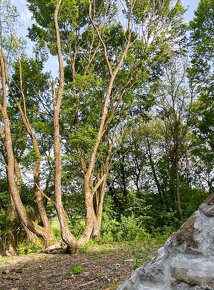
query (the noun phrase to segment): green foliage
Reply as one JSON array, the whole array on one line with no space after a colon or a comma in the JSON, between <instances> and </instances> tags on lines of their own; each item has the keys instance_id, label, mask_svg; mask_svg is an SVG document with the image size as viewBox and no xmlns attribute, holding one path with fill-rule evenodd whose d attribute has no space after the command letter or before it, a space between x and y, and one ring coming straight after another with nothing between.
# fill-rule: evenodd
<instances>
[{"instance_id":1,"label":"green foliage","mask_svg":"<svg viewBox=\"0 0 214 290\"><path fill-rule=\"evenodd\" d=\"M15 35L14 31L16 26L19 15L16 6L12 5L10 0L1 0L0 7L0 13L1 17L0 22L0 29L1 33L0 42L0 46L6 49L11 50L13 45L14 45Z\"/></svg>"},{"instance_id":2,"label":"green foliage","mask_svg":"<svg viewBox=\"0 0 214 290\"><path fill-rule=\"evenodd\" d=\"M197 10L196 10L194 19L190 21L191 37L191 43L193 47L194 51L194 56L200 57L199 58L199 60L193 59L195 61L199 64L199 61L201 61L208 64L207 61L209 60L213 61L213 49L214 51L213 45L214 33L213 28L214 6L214 4L212 0L201 0L199 3ZM207 69L207 66L203 67L203 66L200 67L199 76L202 71Z\"/></svg>"},{"instance_id":3,"label":"green foliage","mask_svg":"<svg viewBox=\"0 0 214 290\"><path fill-rule=\"evenodd\" d=\"M70 229L75 236L79 237L82 233L84 229L85 222L84 215L84 202L83 195L82 193L78 193L70 194L70 192L69 192L63 196L63 198L65 209L68 219ZM69 189L72 190L72 188Z\"/></svg>"},{"instance_id":4,"label":"green foliage","mask_svg":"<svg viewBox=\"0 0 214 290\"><path fill-rule=\"evenodd\" d=\"M121 214L119 232L117 233L117 237L118 241L133 241L137 242L141 241L145 241L149 239L149 235L141 225L140 220L141 222L141 218L139 217L135 217L133 213L131 216L126 217L122 215Z\"/></svg>"},{"instance_id":5,"label":"green foliage","mask_svg":"<svg viewBox=\"0 0 214 290\"><path fill-rule=\"evenodd\" d=\"M102 224L102 234L103 240L111 243L114 242L121 242L125 241L132 242L140 242L148 243L149 240L156 244L159 240L163 242L175 231L180 227L181 221L176 216L176 212L172 211L173 200L168 199L167 204L170 207L167 209L166 204L162 197L153 193L144 193L141 198L137 197L137 192L128 192L128 203L123 207L118 208L113 199L108 192L105 202ZM208 194L200 189L193 189L190 187L181 187L182 206L184 218L187 219L198 207Z\"/></svg>"},{"instance_id":6,"label":"green foliage","mask_svg":"<svg viewBox=\"0 0 214 290\"><path fill-rule=\"evenodd\" d=\"M83 266L79 265L76 265L72 267L71 270L71 274L75 275L79 275L83 273L84 273L84 269Z\"/></svg>"},{"instance_id":7,"label":"green foliage","mask_svg":"<svg viewBox=\"0 0 214 290\"><path fill-rule=\"evenodd\" d=\"M131 9L129 1L123 3L128 6L120 10L120 1L63 0L60 8L59 21L63 59L65 66L65 86L60 114L60 126L63 174L62 179L63 202L72 233L78 238L85 227L85 209L83 187L84 170L81 166L81 156L88 167L98 133L103 106L109 82L109 66L114 70L127 43L127 25L130 11L133 8L132 24L135 28L131 36L131 43L124 61L115 77L108 104L107 119L104 124L105 128L95 159L94 174L91 178L93 184L106 160L110 142L114 145L110 160L112 165L104 208L102 224L102 235L105 242L135 242L162 239L178 228L180 223L176 216L176 203L173 199L175 184L172 167L173 152L178 149L177 154L179 168L181 204L184 218L188 218L206 196L205 190L199 189L197 184L191 184L193 177L186 177L182 166L187 156L186 165L197 162L187 154L193 154L204 162L208 175L212 172L213 166L213 52L213 0L201 0L194 19L190 24L192 55L192 65L189 69L189 77L192 87L196 87L197 101L189 107L189 96L185 71L181 73L184 63L175 62L184 53L183 46L185 27L181 20L184 10L180 1L135 1ZM23 43L10 33L17 16L15 7L10 8L9 0L2 0L0 9L3 22L0 28L8 37L4 41L4 48L19 52L20 58L11 64L11 79L10 84L19 103L26 108L28 117L38 141L42 156L41 185L45 186L50 197L53 193L53 113L50 94L50 74L44 72L44 61L48 59L47 51L56 56L56 39L53 18L56 0L27 0L29 9L33 14L35 22L29 30L29 36L36 44L35 56L28 57L21 53ZM11 94L8 99L8 111L10 116L14 153L26 176L36 160L31 141L26 131ZM0 180L0 233L3 238L18 228L19 222L12 229L7 215L11 205L9 195L7 182ZM26 181L21 188L21 198L29 214L36 220L38 216L32 182ZM54 220L56 212L52 204L48 202L46 206L49 216L53 221L52 225L57 238L61 236L58 223ZM20 244L18 251L21 254L38 251L35 246ZM93 19L105 45L101 43L87 12L91 2ZM135 255L134 268L138 265L140 257L148 254L146 248L141 248ZM70 269L74 275L83 273L84 269L78 265ZM0 151L3 157L0 166L5 166L6 155L2 141ZM189 114L193 114L191 125L189 121ZM106 48L107 62L103 54ZM194 148L189 150L190 144L194 144ZM114 129L117 138L113 140ZM170 91L174 98L170 100ZM206 170L201 168L202 175ZM193 174L190 168L188 173ZM155 104L154 110L150 108Z\"/></svg>"},{"instance_id":8,"label":"green foliage","mask_svg":"<svg viewBox=\"0 0 214 290\"><path fill-rule=\"evenodd\" d=\"M20 255L31 254L39 252L41 249L39 248L35 245L30 245L30 244L27 240L27 242L22 243L24 242L18 244L18 245L17 253Z\"/></svg>"},{"instance_id":9,"label":"green foliage","mask_svg":"<svg viewBox=\"0 0 214 290\"><path fill-rule=\"evenodd\" d=\"M156 194L152 193L148 193L144 194L144 208L142 208L141 224L148 232L152 234L157 228L161 229L165 227L174 227L174 230L178 228L180 224L179 220L176 218L175 213L172 209L173 203L172 199L171 202L171 206L172 207L167 210L166 205L166 203L164 202L162 197Z\"/></svg>"},{"instance_id":10,"label":"green foliage","mask_svg":"<svg viewBox=\"0 0 214 290\"><path fill-rule=\"evenodd\" d=\"M86 252L90 250L91 249L96 249L99 245L101 243L97 243L97 241L92 239L90 240L85 244L81 250L84 252ZM108 244L108 241L107 242Z\"/></svg>"},{"instance_id":11,"label":"green foliage","mask_svg":"<svg viewBox=\"0 0 214 290\"><path fill-rule=\"evenodd\" d=\"M120 223L115 219L110 217L105 213L103 214L102 223L102 238L103 240L108 242L111 243L117 240L117 234L119 230L120 226Z\"/></svg>"},{"instance_id":12,"label":"green foliage","mask_svg":"<svg viewBox=\"0 0 214 290\"><path fill-rule=\"evenodd\" d=\"M105 241L112 242L116 242L116 241L120 242L125 241L134 242L145 241L149 239L149 235L141 225L141 217L136 217L133 212L130 216L125 216L114 211L112 201L110 197L108 197L105 204L102 222L102 239Z\"/></svg>"},{"instance_id":13,"label":"green foliage","mask_svg":"<svg viewBox=\"0 0 214 290\"><path fill-rule=\"evenodd\" d=\"M182 204L183 212L184 214L184 218L187 219L193 212L197 210L200 204L207 198L208 195L209 194L201 189L194 188L196 189L186 186L181 188Z\"/></svg>"},{"instance_id":14,"label":"green foliage","mask_svg":"<svg viewBox=\"0 0 214 290\"><path fill-rule=\"evenodd\" d=\"M195 93L198 97L192 109L193 113L194 135L194 144L193 153L202 160L203 164L201 171L206 170L207 172L207 180L211 189L213 188L213 183L212 172L214 164L213 162L214 158L214 151L213 147L214 141L214 133L213 129L214 123L213 115L214 109L214 89L213 85L214 47L213 45L214 41L213 21L214 17L214 2L211 0L201 0L195 13L195 17L190 23L190 29L191 33L190 38L190 44L192 49L191 58L191 66L189 70L189 77L192 85L195 89Z\"/></svg>"}]
</instances>

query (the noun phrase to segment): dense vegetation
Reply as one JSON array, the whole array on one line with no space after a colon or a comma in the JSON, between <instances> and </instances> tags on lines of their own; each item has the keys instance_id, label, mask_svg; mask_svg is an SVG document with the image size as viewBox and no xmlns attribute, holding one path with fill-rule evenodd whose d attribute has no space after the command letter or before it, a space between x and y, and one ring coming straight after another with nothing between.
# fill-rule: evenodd
<instances>
[{"instance_id":1,"label":"dense vegetation","mask_svg":"<svg viewBox=\"0 0 214 290\"><path fill-rule=\"evenodd\" d=\"M58 0L27 0L28 8L32 13L34 22L28 30L28 36L35 44L34 52L30 57L25 48L25 40L19 37L15 29L19 16L9 0L0 0L0 85L0 251L10 256L20 251L20 244L25 243L28 248L35 249L53 245L61 238L69 249L76 250L82 247L91 239L109 241L142 241L154 236L167 235L175 229L196 210L198 206L213 190L214 130L213 60L214 46L214 2L210 0L201 0L193 19L187 26L183 21L184 9L180 0L126 0L122 1ZM59 72L54 80L44 63L52 56L57 56Z\"/></svg>"}]
</instances>

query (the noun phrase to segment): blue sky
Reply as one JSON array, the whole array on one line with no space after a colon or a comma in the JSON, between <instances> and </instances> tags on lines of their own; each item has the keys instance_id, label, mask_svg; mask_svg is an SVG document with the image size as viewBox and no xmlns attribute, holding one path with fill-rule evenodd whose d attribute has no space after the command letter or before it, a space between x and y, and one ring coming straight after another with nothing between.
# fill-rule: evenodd
<instances>
[{"instance_id":1,"label":"blue sky","mask_svg":"<svg viewBox=\"0 0 214 290\"><path fill-rule=\"evenodd\" d=\"M188 8L187 12L185 14L185 21L187 21L191 20L194 16L194 12L196 9L199 3L199 0L182 0L183 5Z\"/></svg>"}]
</instances>

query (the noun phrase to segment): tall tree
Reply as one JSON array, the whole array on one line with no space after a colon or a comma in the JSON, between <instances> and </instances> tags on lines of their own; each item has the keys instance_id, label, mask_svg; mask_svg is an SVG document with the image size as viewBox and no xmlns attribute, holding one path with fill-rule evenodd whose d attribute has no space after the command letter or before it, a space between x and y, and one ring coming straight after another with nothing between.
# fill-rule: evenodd
<instances>
[{"instance_id":1,"label":"tall tree","mask_svg":"<svg viewBox=\"0 0 214 290\"><path fill-rule=\"evenodd\" d=\"M153 77L153 70L159 71L161 63L165 62L169 56L169 45L171 41L180 41L182 28L180 16L184 11L179 0L173 7L169 0L163 3L146 1L143 5L140 1L126 1L119 3L115 1L99 1L93 2L81 1L77 3L65 1L57 1L56 8L53 2L46 1L47 10L39 1L29 0L29 6L37 22L30 31L31 39L37 39L40 45L46 42L52 53L57 53L60 71L60 77L57 91L53 86L55 141L55 192L57 203L57 210L61 226L63 239L69 246L76 247L83 245L92 235L97 236L100 227L94 206L96 193L101 189L105 189L107 175L112 150L116 144L115 140L118 136L118 127L121 120L125 118L127 109L138 99L146 97L146 80ZM86 223L84 231L78 242L69 232L68 226L62 203L61 168L59 124L59 116L62 100L62 108L67 108L67 115L66 120L61 126L63 146L66 139L75 144L75 150L80 159L83 177L83 188L86 212ZM55 33L53 34L53 27L52 18L54 18L54 25ZM100 205L102 209L103 198L100 198ZM57 51L53 50L56 42ZM98 170L100 163L102 170Z\"/></svg>"},{"instance_id":2,"label":"tall tree","mask_svg":"<svg viewBox=\"0 0 214 290\"><path fill-rule=\"evenodd\" d=\"M12 198L12 206L14 205L21 221L29 235L29 230L45 239L46 246L49 246L55 242L55 237L51 228L45 209L43 202L43 196L41 191L39 188L39 174L41 159L38 143L27 114L26 102L24 88L23 77L21 59L18 60L19 73L18 74L18 82L12 85L12 81L9 75L9 65L12 61L11 54L15 52L19 54L20 43L16 37L15 32L10 30L10 20L13 20L12 16L15 10L12 6L11 10L9 1L3 1L1 8L4 8L6 12L2 14L2 25L8 29L7 35L4 35L2 30L0 53L1 81L2 90L1 99L2 103L1 108L3 131L1 138L5 147L6 155L6 170L10 191ZM11 133L10 115L7 111L11 111L9 107L11 103L9 99L9 92L12 97L22 118L23 126L25 128L31 139L36 157L33 171L34 175L34 188L36 195L36 202L42 223L43 223L44 227L40 226L31 219L22 201L20 193L21 192L19 168L18 160L15 155L14 144L13 132ZM10 73L12 74L13 69L10 65ZM24 152L25 148L20 151ZM20 94L20 98L16 96Z\"/></svg>"},{"instance_id":3,"label":"tall tree","mask_svg":"<svg viewBox=\"0 0 214 290\"><path fill-rule=\"evenodd\" d=\"M206 168L207 173L206 176L207 181L211 190L213 190L213 174L214 146L213 148L214 140L214 122L213 118L214 106L214 75L213 71L214 61L214 49L213 45L214 39L214 3L210 0L201 0L195 13L195 17L190 23L191 66L189 72L189 77L195 92L198 98L194 105L193 110L195 113L195 124L194 128L195 136L195 147L194 151L203 163L202 170Z\"/></svg>"},{"instance_id":4,"label":"tall tree","mask_svg":"<svg viewBox=\"0 0 214 290\"><path fill-rule=\"evenodd\" d=\"M190 88L188 91L188 82L186 68L187 70L187 64L185 59L181 57L174 57L165 70L165 82L160 87L159 107L160 106L159 112L164 123L163 130L163 135L165 139L166 152L169 158L171 182L170 183L170 189L174 198L175 209L177 212L180 219L183 217L181 205L180 182L181 162L184 155L190 148L191 142L190 109L192 105L193 94Z\"/></svg>"}]
</instances>

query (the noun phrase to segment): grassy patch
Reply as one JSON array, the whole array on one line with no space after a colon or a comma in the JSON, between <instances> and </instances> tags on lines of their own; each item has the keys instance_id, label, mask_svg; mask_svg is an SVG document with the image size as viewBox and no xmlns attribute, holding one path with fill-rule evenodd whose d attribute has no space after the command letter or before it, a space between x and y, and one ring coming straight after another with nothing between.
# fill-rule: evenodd
<instances>
[{"instance_id":1,"label":"grassy patch","mask_svg":"<svg viewBox=\"0 0 214 290\"><path fill-rule=\"evenodd\" d=\"M71 274L75 275L79 275L83 273L84 273L84 268L80 265L76 265L72 267L71 270Z\"/></svg>"}]
</instances>

